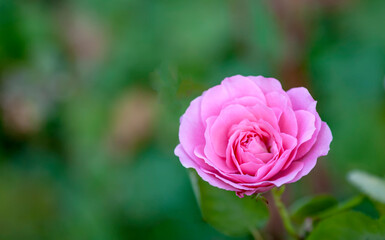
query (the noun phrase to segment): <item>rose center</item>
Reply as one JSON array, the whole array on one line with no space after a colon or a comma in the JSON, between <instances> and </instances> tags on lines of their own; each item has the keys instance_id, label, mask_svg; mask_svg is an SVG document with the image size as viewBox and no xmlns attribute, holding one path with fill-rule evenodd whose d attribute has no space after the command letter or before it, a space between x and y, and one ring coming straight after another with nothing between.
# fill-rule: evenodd
<instances>
[{"instance_id":1,"label":"rose center","mask_svg":"<svg viewBox=\"0 0 385 240\"><path fill-rule=\"evenodd\" d=\"M240 143L241 146L244 151L249 152L254 154L267 153L271 153L271 147L267 139L264 138L255 133L250 133L243 137Z\"/></svg>"}]
</instances>

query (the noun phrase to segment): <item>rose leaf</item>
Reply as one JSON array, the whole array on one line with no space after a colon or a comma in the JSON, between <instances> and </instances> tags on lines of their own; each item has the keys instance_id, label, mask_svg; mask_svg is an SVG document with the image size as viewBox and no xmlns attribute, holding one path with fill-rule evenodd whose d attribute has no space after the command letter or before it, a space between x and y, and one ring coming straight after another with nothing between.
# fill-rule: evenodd
<instances>
[{"instance_id":1,"label":"rose leaf","mask_svg":"<svg viewBox=\"0 0 385 240\"><path fill-rule=\"evenodd\" d=\"M219 231L230 236L244 236L249 234L253 231L260 229L265 226L269 217L269 212L266 203L258 199L250 197L238 198L234 192L223 190L212 186L200 178L192 169L190 172L190 177L193 187L193 189L199 205L203 219Z\"/></svg>"},{"instance_id":2,"label":"rose leaf","mask_svg":"<svg viewBox=\"0 0 385 240\"><path fill-rule=\"evenodd\" d=\"M324 220L319 223L312 232L307 239L308 240L328 239L329 240L343 240L347 239L352 240L364 240L368 239L373 240L381 240L385 239L385 217L378 220L373 219L359 212L349 211L331 217Z\"/></svg>"}]
</instances>

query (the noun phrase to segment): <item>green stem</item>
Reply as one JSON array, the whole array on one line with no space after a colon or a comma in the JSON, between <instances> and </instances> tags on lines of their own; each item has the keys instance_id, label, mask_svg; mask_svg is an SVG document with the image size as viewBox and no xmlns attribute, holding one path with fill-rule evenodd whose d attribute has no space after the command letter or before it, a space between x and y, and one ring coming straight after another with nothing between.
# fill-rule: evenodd
<instances>
[{"instance_id":1,"label":"green stem","mask_svg":"<svg viewBox=\"0 0 385 240\"><path fill-rule=\"evenodd\" d=\"M276 188L272 189L272 193L275 204L283 222L284 226L286 230L289 234L291 236L295 239L300 239L293 226L288 212L286 208L281 199L281 195L283 194L284 190L284 186L278 189L279 188Z\"/></svg>"},{"instance_id":2,"label":"green stem","mask_svg":"<svg viewBox=\"0 0 385 240\"><path fill-rule=\"evenodd\" d=\"M251 228L250 231L254 239L255 240L264 240L262 236L258 230L254 228Z\"/></svg>"}]
</instances>

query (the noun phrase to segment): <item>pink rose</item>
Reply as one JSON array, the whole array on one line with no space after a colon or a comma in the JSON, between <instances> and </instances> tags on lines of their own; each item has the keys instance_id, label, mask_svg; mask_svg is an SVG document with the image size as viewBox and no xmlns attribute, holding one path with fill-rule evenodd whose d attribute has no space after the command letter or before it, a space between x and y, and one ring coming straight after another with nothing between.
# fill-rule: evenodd
<instances>
[{"instance_id":1,"label":"pink rose","mask_svg":"<svg viewBox=\"0 0 385 240\"><path fill-rule=\"evenodd\" d=\"M246 77L237 75L223 80L221 84L211 88L192 101L182 118L179 131L180 144L176 147L175 152L184 167L189 168L194 168L201 178L216 187L236 192L238 196L249 195L264 192L281 185L294 182L307 175L315 165L318 157L323 156L328 153L332 137L331 132L327 124L321 120L316 110L316 102L306 88L293 88L286 92L282 88L280 82L273 78L256 77L252 76Z\"/></svg>"}]
</instances>

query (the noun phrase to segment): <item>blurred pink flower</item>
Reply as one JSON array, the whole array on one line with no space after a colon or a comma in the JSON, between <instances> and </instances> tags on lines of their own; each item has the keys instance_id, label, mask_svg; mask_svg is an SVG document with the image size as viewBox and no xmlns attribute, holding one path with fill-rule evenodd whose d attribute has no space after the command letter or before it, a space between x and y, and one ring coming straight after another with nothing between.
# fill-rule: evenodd
<instances>
[{"instance_id":1,"label":"blurred pink flower","mask_svg":"<svg viewBox=\"0 0 385 240\"><path fill-rule=\"evenodd\" d=\"M176 147L175 152L184 167L195 169L202 179L219 188L236 192L238 196L250 195L267 191L275 187L294 182L309 173L315 165L318 157L327 155L332 138L331 132L327 124L321 120L316 110L316 102L306 88L293 88L286 92L282 88L280 83L277 79L251 76L247 77L237 75L223 80L221 84L209 89L200 96L193 100L181 119L179 134L180 144Z\"/></svg>"}]
</instances>

